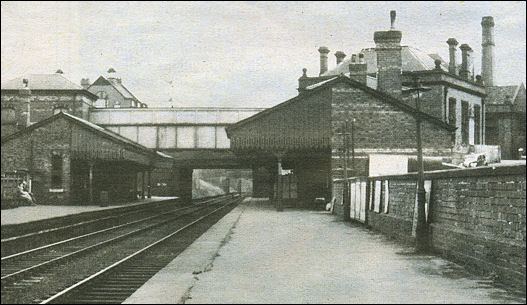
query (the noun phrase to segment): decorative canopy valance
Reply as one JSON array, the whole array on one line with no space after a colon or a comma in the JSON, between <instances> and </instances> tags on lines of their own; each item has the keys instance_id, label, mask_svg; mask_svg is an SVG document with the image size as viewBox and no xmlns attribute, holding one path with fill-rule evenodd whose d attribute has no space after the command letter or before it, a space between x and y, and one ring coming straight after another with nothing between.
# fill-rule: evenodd
<instances>
[{"instance_id":1,"label":"decorative canopy valance","mask_svg":"<svg viewBox=\"0 0 527 305\"><path fill-rule=\"evenodd\" d=\"M231 138L231 149L235 151L253 150L272 151L291 151L314 150L324 150L330 148L330 137L326 136L298 136L281 135L277 136L236 136Z\"/></svg>"}]
</instances>

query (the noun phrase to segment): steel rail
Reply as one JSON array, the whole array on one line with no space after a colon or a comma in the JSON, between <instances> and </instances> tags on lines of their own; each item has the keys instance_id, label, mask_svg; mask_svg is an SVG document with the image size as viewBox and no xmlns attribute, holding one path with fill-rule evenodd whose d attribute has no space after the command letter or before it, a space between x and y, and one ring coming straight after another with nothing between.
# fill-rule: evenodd
<instances>
[{"instance_id":1,"label":"steel rail","mask_svg":"<svg viewBox=\"0 0 527 305\"><path fill-rule=\"evenodd\" d=\"M172 214L185 209L192 208L192 206L181 208L171 211L159 214L136 220L130 222L115 226L92 232L63 240L31 249L5 256L1 258L1 261L4 261L39 251L60 245L70 242L75 241L92 236L104 233L110 231L115 230L149 220L167 215L168 214Z\"/></svg>"},{"instance_id":2,"label":"steel rail","mask_svg":"<svg viewBox=\"0 0 527 305\"><path fill-rule=\"evenodd\" d=\"M203 216L202 216L188 224L151 244L145 247L99 271L78 282L73 285L66 288L52 296L41 302L40 304L47 304L52 301L56 300L58 298L63 296L72 291L81 287L87 283L96 279L126 262L130 261L133 258L143 253L147 250L161 243L179 233L204 219L229 205L235 201L232 201L226 204Z\"/></svg>"},{"instance_id":3,"label":"steel rail","mask_svg":"<svg viewBox=\"0 0 527 305\"><path fill-rule=\"evenodd\" d=\"M137 209L125 211L117 215L106 216L106 217L90 220L80 222L68 225L42 230L21 235L5 238L0 240L1 243L9 242L24 238L50 233L55 231L68 229L80 226L89 224L103 221L124 216L125 215L130 214L139 213L145 210L148 210L152 206L142 207ZM169 199L169 200L157 202L155 203L169 203L166 201L171 201L175 199ZM106 210L112 210L111 208ZM155 207L158 208L163 208L161 207Z\"/></svg>"},{"instance_id":4,"label":"steel rail","mask_svg":"<svg viewBox=\"0 0 527 305\"><path fill-rule=\"evenodd\" d=\"M114 241L116 241L141 232L164 224L175 220L190 214L194 212L194 211L188 213L182 214L164 221L142 228L132 231L98 243L89 246L52 259L44 262L39 263L34 265L17 271L6 275L1 277L2 281L6 280L43 267L63 260L80 254L85 252L105 245ZM212 201L218 200L218 197L210 200L200 203L199 206L194 205L187 208L192 208L199 207L204 204L208 203ZM2 286L4 285L2 282Z\"/></svg>"}]
</instances>

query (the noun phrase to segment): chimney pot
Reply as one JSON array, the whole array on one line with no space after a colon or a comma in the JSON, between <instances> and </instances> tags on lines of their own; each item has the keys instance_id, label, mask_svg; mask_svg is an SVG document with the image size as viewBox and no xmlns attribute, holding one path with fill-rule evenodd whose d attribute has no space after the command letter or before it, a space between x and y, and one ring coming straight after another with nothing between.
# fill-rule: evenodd
<instances>
[{"instance_id":1,"label":"chimney pot","mask_svg":"<svg viewBox=\"0 0 527 305\"><path fill-rule=\"evenodd\" d=\"M459 75L463 78L467 80L469 80L470 76L472 57L471 59L472 52L472 48L467 44L461 44L460 48L462 52L462 60L461 69Z\"/></svg>"},{"instance_id":2,"label":"chimney pot","mask_svg":"<svg viewBox=\"0 0 527 305\"><path fill-rule=\"evenodd\" d=\"M447 41L448 46L449 44L449 66L448 70L450 74L456 74L456 46L458 45L458 41L454 38L450 38Z\"/></svg>"},{"instance_id":3,"label":"chimney pot","mask_svg":"<svg viewBox=\"0 0 527 305\"><path fill-rule=\"evenodd\" d=\"M303 72L302 77L307 77L307 68L303 68L302 71Z\"/></svg>"},{"instance_id":4,"label":"chimney pot","mask_svg":"<svg viewBox=\"0 0 527 305\"><path fill-rule=\"evenodd\" d=\"M356 63L357 61L357 55L356 54L352 54L351 61L352 63Z\"/></svg>"},{"instance_id":5,"label":"chimney pot","mask_svg":"<svg viewBox=\"0 0 527 305\"><path fill-rule=\"evenodd\" d=\"M442 63L440 59L436 59L434 62L435 66L435 70L441 70L439 71L443 70L441 68L441 63Z\"/></svg>"},{"instance_id":6,"label":"chimney pot","mask_svg":"<svg viewBox=\"0 0 527 305\"><path fill-rule=\"evenodd\" d=\"M364 64L364 54L363 53L359 53L359 63Z\"/></svg>"},{"instance_id":7,"label":"chimney pot","mask_svg":"<svg viewBox=\"0 0 527 305\"><path fill-rule=\"evenodd\" d=\"M320 54L320 75L321 75L328 71L328 56L327 56L330 51L327 47L323 46L321 46L318 50Z\"/></svg>"},{"instance_id":8,"label":"chimney pot","mask_svg":"<svg viewBox=\"0 0 527 305\"><path fill-rule=\"evenodd\" d=\"M395 24L396 16L396 12L395 10L391 10L390 13L390 17L391 23L390 30L395 30Z\"/></svg>"},{"instance_id":9,"label":"chimney pot","mask_svg":"<svg viewBox=\"0 0 527 305\"><path fill-rule=\"evenodd\" d=\"M346 54L345 53L341 51L337 51L335 54L336 58L336 63L337 65L341 63L344 59L346 56Z\"/></svg>"}]
</instances>

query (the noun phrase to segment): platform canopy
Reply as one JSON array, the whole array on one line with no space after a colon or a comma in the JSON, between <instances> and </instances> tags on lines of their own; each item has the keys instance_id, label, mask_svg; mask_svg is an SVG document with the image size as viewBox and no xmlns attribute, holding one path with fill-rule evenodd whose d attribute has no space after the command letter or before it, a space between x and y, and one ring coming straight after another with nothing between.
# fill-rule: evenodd
<instances>
[{"instance_id":1,"label":"platform canopy","mask_svg":"<svg viewBox=\"0 0 527 305\"><path fill-rule=\"evenodd\" d=\"M330 103L324 102L331 99L324 92L320 94L303 94L256 114L233 125L229 126L226 130L231 142L231 149L236 153L241 153L247 151L274 152L287 151L287 152L324 151L330 150L331 132L331 112Z\"/></svg>"}]
</instances>

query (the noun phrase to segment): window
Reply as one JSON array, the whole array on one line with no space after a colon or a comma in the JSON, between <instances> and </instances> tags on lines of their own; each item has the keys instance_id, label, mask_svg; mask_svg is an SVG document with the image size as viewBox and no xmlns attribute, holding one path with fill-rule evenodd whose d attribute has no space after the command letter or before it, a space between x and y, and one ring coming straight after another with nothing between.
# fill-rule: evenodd
<instances>
[{"instance_id":1,"label":"window","mask_svg":"<svg viewBox=\"0 0 527 305\"><path fill-rule=\"evenodd\" d=\"M62 187L62 165L63 161L61 156L57 154L53 154L51 160L51 188L56 189L61 189Z\"/></svg>"},{"instance_id":2,"label":"window","mask_svg":"<svg viewBox=\"0 0 527 305\"><path fill-rule=\"evenodd\" d=\"M479 105L474 105L474 144L480 144L481 120L481 106Z\"/></svg>"},{"instance_id":3,"label":"window","mask_svg":"<svg viewBox=\"0 0 527 305\"><path fill-rule=\"evenodd\" d=\"M469 103L465 101L462 101L461 118L461 125L462 143L464 144L468 144L469 138L469 119L470 121L469 114Z\"/></svg>"},{"instance_id":4,"label":"window","mask_svg":"<svg viewBox=\"0 0 527 305\"><path fill-rule=\"evenodd\" d=\"M452 98L449 99L448 117L448 121L450 125L456 125L456 99Z\"/></svg>"},{"instance_id":5,"label":"window","mask_svg":"<svg viewBox=\"0 0 527 305\"><path fill-rule=\"evenodd\" d=\"M104 108L108 107L108 97L107 93L103 91L98 91L100 92L97 92L98 99L95 103L95 107L100 108Z\"/></svg>"}]
</instances>

